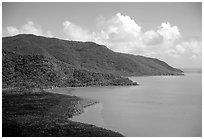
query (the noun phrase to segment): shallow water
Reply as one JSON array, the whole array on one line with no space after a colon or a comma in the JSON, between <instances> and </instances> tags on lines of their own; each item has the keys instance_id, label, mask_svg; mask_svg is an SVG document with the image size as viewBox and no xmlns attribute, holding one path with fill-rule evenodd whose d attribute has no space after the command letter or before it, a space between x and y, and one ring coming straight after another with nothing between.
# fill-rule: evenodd
<instances>
[{"instance_id":1,"label":"shallow water","mask_svg":"<svg viewBox=\"0 0 204 139\"><path fill-rule=\"evenodd\" d=\"M147 137L155 137L159 136L172 137L170 136L176 137L183 136L187 137L196 136L202 136L202 74L195 73L189 73L184 76L160 76L138 77L131 77L132 80L136 81L140 84L139 86L123 87L94 87L80 88L71 92L75 95L88 98L95 99L102 103L86 108L84 113L80 115L74 117L73 120L92 124L114 130L120 132L126 136Z\"/></svg>"}]
</instances>

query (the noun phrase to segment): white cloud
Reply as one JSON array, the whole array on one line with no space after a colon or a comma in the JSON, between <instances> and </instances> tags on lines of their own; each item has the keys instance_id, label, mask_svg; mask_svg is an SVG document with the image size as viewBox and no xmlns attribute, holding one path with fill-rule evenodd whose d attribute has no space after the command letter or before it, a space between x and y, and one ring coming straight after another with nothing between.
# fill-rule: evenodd
<instances>
[{"instance_id":1,"label":"white cloud","mask_svg":"<svg viewBox=\"0 0 204 139\"><path fill-rule=\"evenodd\" d=\"M6 29L9 35L13 35L11 36L19 34L20 31L16 28L11 26L7 26Z\"/></svg>"},{"instance_id":2,"label":"white cloud","mask_svg":"<svg viewBox=\"0 0 204 139\"><path fill-rule=\"evenodd\" d=\"M141 27L132 19L128 16L121 15L121 13L117 13L115 18L115 22L113 19L113 23L117 24L120 28L122 31L132 34L134 37L138 37L139 36L141 31Z\"/></svg>"},{"instance_id":3,"label":"white cloud","mask_svg":"<svg viewBox=\"0 0 204 139\"><path fill-rule=\"evenodd\" d=\"M160 43L162 39L161 38L159 34L153 30L148 30L150 31L146 31L142 36L143 43L147 45L152 45Z\"/></svg>"},{"instance_id":4,"label":"white cloud","mask_svg":"<svg viewBox=\"0 0 204 139\"><path fill-rule=\"evenodd\" d=\"M98 19L97 26L96 24L97 30L92 32L77 25L67 20L62 23L63 27L63 31L66 39L70 40L85 41L92 41L101 44L105 45L112 50L118 52L136 54L152 57L155 57L165 61L170 64L174 63L176 66L180 66L181 63L184 63L184 65L188 65L190 60L191 63L201 63L202 53L202 41L196 39L183 41L182 35L177 26L173 26L168 22L166 23L164 22L159 25L157 30L152 30L142 31L142 27L136 23L137 22L127 15L120 14L122 13L118 13L113 16L109 18L102 17ZM27 23L23 25L19 28L8 26L3 30L3 34L16 35L22 33L30 33L38 35L49 36L53 36L52 31L43 31L40 25L36 24L31 21L27 21Z\"/></svg>"},{"instance_id":5,"label":"white cloud","mask_svg":"<svg viewBox=\"0 0 204 139\"><path fill-rule=\"evenodd\" d=\"M36 24L32 21L26 21L28 22L20 27L22 28L19 28L19 29L15 27L9 26L6 27L6 31L8 35L12 35L13 37L13 35L22 34L33 34L42 36L46 36L51 37L53 36L51 31L43 32L43 30L42 30L40 25Z\"/></svg>"},{"instance_id":6,"label":"white cloud","mask_svg":"<svg viewBox=\"0 0 204 139\"><path fill-rule=\"evenodd\" d=\"M27 23L22 26L21 31L22 33L27 34L44 35L43 34L41 27L39 25L35 24L31 21L28 21Z\"/></svg>"},{"instance_id":7,"label":"white cloud","mask_svg":"<svg viewBox=\"0 0 204 139\"><path fill-rule=\"evenodd\" d=\"M190 55L194 55L194 57L197 56L201 56L202 54L202 42L197 40L189 40L191 41L186 41L182 42L176 46L180 46L180 48L184 49L186 53L186 54Z\"/></svg>"},{"instance_id":8,"label":"white cloud","mask_svg":"<svg viewBox=\"0 0 204 139\"><path fill-rule=\"evenodd\" d=\"M120 13L118 13L110 18L102 17L98 19L97 28L97 32L90 32L83 28L68 21L63 22L64 32L68 39L86 41L93 41L97 43L105 45L112 50L118 52L136 54L147 56L154 57L175 63L179 66L181 62L185 63L184 59L188 59L188 57L192 57L195 59L201 57L201 42L195 41L190 41L182 42L182 36L177 26L172 26L169 22L165 23L161 23L157 30L149 30L142 32L141 26L137 24L135 20L131 19L128 15L123 15ZM176 62L174 61L176 57Z\"/></svg>"},{"instance_id":9,"label":"white cloud","mask_svg":"<svg viewBox=\"0 0 204 139\"><path fill-rule=\"evenodd\" d=\"M92 39L92 37L87 30L81 28L81 27L74 24L68 21L64 21L66 22L63 22L63 30L66 35L67 39L81 41L91 41Z\"/></svg>"},{"instance_id":10,"label":"white cloud","mask_svg":"<svg viewBox=\"0 0 204 139\"><path fill-rule=\"evenodd\" d=\"M165 40L170 41L174 41L181 37L180 31L179 30L177 26L172 26L172 28L169 22L165 23L161 23L161 26L159 26L157 31Z\"/></svg>"},{"instance_id":11,"label":"white cloud","mask_svg":"<svg viewBox=\"0 0 204 139\"><path fill-rule=\"evenodd\" d=\"M106 45L111 49L118 52L128 53L132 53L136 50L141 51L141 49L142 45L140 45L141 41L141 27L133 20L128 16L125 16L119 13L118 13L109 19L101 18L98 23L98 29L99 31L91 33L79 26L74 24L69 21L67 21L63 22L63 30L67 38L67 39L85 41L93 41L102 44Z\"/></svg>"},{"instance_id":12,"label":"white cloud","mask_svg":"<svg viewBox=\"0 0 204 139\"><path fill-rule=\"evenodd\" d=\"M98 23L98 26L99 30L103 30L102 32L96 33L98 37L99 36L96 41L98 42L102 42L102 44L105 44L111 49L118 52L129 53L133 53L136 51L140 52L143 46L144 45L140 45L142 41L141 38L141 27L132 19L128 16L123 15L120 13L118 13L109 19L101 18Z\"/></svg>"},{"instance_id":13,"label":"white cloud","mask_svg":"<svg viewBox=\"0 0 204 139\"><path fill-rule=\"evenodd\" d=\"M179 53L183 53L181 54L185 53L185 48L183 48L183 46L179 44L176 45L176 49Z\"/></svg>"}]
</instances>

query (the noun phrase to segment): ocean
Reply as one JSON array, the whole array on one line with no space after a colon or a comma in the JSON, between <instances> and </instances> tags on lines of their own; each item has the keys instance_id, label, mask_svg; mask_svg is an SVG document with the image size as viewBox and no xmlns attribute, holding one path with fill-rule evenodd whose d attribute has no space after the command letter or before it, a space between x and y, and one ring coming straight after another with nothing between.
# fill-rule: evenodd
<instances>
[{"instance_id":1,"label":"ocean","mask_svg":"<svg viewBox=\"0 0 204 139\"><path fill-rule=\"evenodd\" d=\"M73 121L82 122L98 126L117 131L128 137L202 137L202 72L188 72L183 76L154 76L132 77L130 79L139 83L139 86L113 87L91 87L79 88L72 90L72 94L80 97L98 100L100 103L85 108L85 112L72 118Z\"/></svg>"}]
</instances>

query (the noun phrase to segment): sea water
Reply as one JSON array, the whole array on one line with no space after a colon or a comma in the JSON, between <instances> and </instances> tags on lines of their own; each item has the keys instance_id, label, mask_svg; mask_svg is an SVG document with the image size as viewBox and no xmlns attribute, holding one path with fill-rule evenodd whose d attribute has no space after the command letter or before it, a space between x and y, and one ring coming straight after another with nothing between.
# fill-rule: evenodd
<instances>
[{"instance_id":1,"label":"sea water","mask_svg":"<svg viewBox=\"0 0 204 139\"><path fill-rule=\"evenodd\" d=\"M86 108L83 114L73 117L72 120L92 124L119 132L126 136L133 137L160 137L158 136L167 137L183 137L202 136L202 73L188 73L183 76L157 76L135 77L131 77L130 79L139 83L139 86L119 87L93 87L79 88L72 91L73 95L74 95L86 98L98 100L100 103Z\"/></svg>"}]
</instances>

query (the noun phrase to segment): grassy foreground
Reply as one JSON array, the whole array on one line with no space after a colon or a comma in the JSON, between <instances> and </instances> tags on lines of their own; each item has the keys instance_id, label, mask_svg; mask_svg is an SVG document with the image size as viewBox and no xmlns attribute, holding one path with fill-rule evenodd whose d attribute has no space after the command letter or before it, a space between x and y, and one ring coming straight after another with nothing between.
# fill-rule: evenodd
<instances>
[{"instance_id":1,"label":"grassy foreground","mask_svg":"<svg viewBox=\"0 0 204 139\"><path fill-rule=\"evenodd\" d=\"M97 127L93 125L86 124L72 121L68 119L75 115L83 112L83 108L98 102L92 100L88 100L73 96L58 94L49 93L44 91L39 91L35 92L26 90L22 91L23 90L3 90L2 93L2 137L13 137L11 136L19 137L50 137L48 136L55 137L99 137L99 136L104 137L117 137L124 136L119 133L109 130Z\"/></svg>"}]
</instances>

